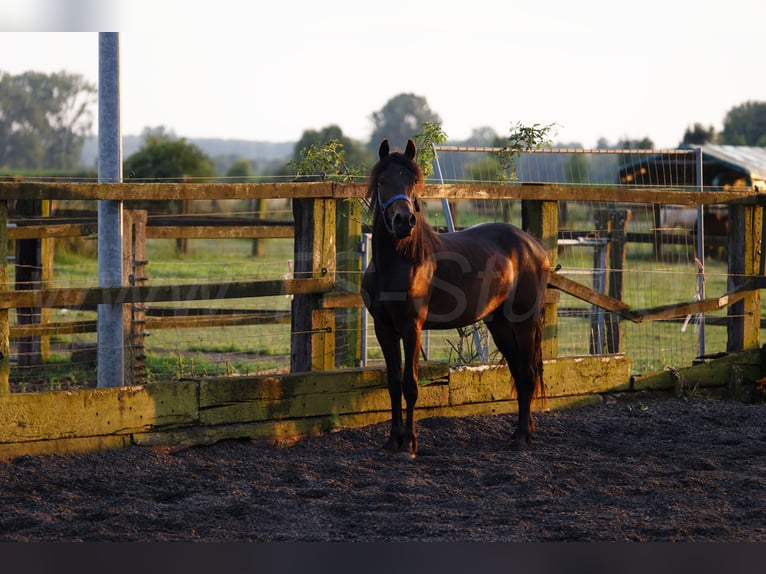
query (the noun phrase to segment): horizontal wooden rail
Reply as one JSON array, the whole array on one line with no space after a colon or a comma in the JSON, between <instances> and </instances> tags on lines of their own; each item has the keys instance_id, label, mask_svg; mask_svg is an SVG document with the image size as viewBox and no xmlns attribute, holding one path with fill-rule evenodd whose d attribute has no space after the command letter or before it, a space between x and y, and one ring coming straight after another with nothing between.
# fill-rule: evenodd
<instances>
[{"instance_id":1,"label":"horizontal wooden rail","mask_svg":"<svg viewBox=\"0 0 766 574\"><path fill-rule=\"evenodd\" d=\"M9 337L11 340L29 337L66 335L71 334L93 333L97 331L97 320L85 320L83 321L70 321L51 323L38 323L10 326L10 333Z\"/></svg>"},{"instance_id":2,"label":"horizontal wooden rail","mask_svg":"<svg viewBox=\"0 0 766 574\"><path fill-rule=\"evenodd\" d=\"M170 226L160 227L146 226L146 237L153 239L187 239L204 238L217 239L266 238L294 238L294 226L290 224L281 226L260 226L256 225L248 226L196 226L192 227L184 226Z\"/></svg>"},{"instance_id":3,"label":"horizontal wooden rail","mask_svg":"<svg viewBox=\"0 0 766 574\"><path fill-rule=\"evenodd\" d=\"M78 200L198 200L321 198L335 199L364 198L368 187L363 183L314 182L256 183L54 183L0 182L0 200L37 199ZM426 184L422 195L423 199L442 198L454 200L467 199L493 199L640 203L652 204L703 205L735 203L761 205L766 204L766 195L747 191L697 191L689 190L668 191L657 188L646 188L639 186L581 186L554 184L515 183L511 184Z\"/></svg>"},{"instance_id":4,"label":"horizontal wooden rail","mask_svg":"<svg viewBox=\"0 0 766 574\"><path fill-rule=\"evenodd\" d=\"M333 288L333 280L325 278L309 278L305 279L271 280L244 282L214 283L161 286L132 286L64 289L52 289L0 292L0 309L32 307L63 307L74 308L105 304L146 303L161 301L183 301L257 297L330 292Z\"/></svg>"},{"instance_id":5,"label":"horizontal wooden rail","mask_svg":"<svg viewBox=\"0 0 766 574\"><path fill-rule=\"evenodd\" d=\"M254 325L289 324L291 320L291 312L286 310L262 310L257 312L227 313L211 313L202 315L170 315L155 317L147 317L145 323L145 329L151 331L164 329L245 326ZM96 333L97 329L97 320L86 321L66 321L43 324L36 324L16 325L10 327L10 339L14 340L27 337L46 336L55 336L69 334Z\"/></svg>"},{"instance_id":6,"label":"horizontal wooden rail","mask_svg":"<svg viewBox=\"0 0 766 574\"><path fill-rule=\"evenodd\" d=\"M97 236L97 222L89 223L80 223L56 224L44 223L42 219L40 225L27 225L23 226L9 227L7 232L9 240L16 240L46 238L59 238Z\"/></svg>"},{"instance_id":7,"label":"horizontal wooden rail","mask_svg":"<svg viewBox=\"0 0 766 574\"><path fill-rule=\"evenodd\" d=\"M655 321L677 318L699 313L707 313L722 310L745 298L749 293L766 287L766 277L760 276L748 277L743 284L731 291L721 296L688 303L678 303L638 310L632 310L630 306L619 300L615 299L569 279L555 272L551 272L549 276L549 286L560 290L584 301L611 312L618 314L622 317L635 323Z\"/></svg>"}]
</instances>

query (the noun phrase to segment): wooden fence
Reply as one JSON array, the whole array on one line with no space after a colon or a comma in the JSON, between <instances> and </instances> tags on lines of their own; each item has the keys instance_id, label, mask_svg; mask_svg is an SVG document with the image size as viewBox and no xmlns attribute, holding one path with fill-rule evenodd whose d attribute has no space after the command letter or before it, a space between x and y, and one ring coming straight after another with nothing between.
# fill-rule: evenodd
<instances>
[{"instance_id":1,"label":"wooden fence","mask_svg":"<svg viewBox=\"0 0 766 574\"><path fill-rule=\"evenodd\" d=\"M339 274L338 242L361 240L360 218L340 217L346 226L338 234L336 213L360 202L343 201L363 197L364 185L329 182L266 184L99 184L0 182L0 235L0 293L0 443L8 453L53 451L59 448L101 448L105 434L82 437L69 425L56 430L29 423L36 417L47 417L60 392L28 399L9 393L10 355L10 308L78 307L117 302L128 304L294 294L291 316L291 377L268 377L196 383L189 389L147 385L140 390L96 389L74 400L105 401L124 414L126 405L139 420L116 429L113 419L106 423L109 440L143 442L137 436L152 436L149 442L203 441L239 433L252 437L252 425L298 434L337 424L339 416L350 425L386 418L388 408L378 402L371 408L364 398L385 391L379 374L371 384L366 370L348 371L341 379L348 382L348 390L334 388L335 398L319 387L329 381L322 374L336 369L336 320L355 321L341 313L362 306L351 274ZM294 227L280 226L204 226L157 231L164 237L247 237L294 236L295 266L293 279L166 286L132 284L110 288L9 290L6 248L9 240L67 236L83 232L83 224L51 225L40 228L8 226L8 202L46 200L184 200L267 199L292 199ZM764 287L762 254L763 221L761 196L748 192L691 192L638 189L630 191L630 202L656 204L729 204L731 229L730 292L706 301L640 310L631 309L621 302L619 290L601 294L553 273L547 299L544 350L547 386L558 388L552 374L577 373L576 365L589 365L584 380L600 380L598 389L581 382L559 395L549 392L551 399L578 397L614 389L673 388L674 380L667 372L639 381L630 381L629 357L558 358L556 332L558 289L602 307L620 319L640 322L739 305L729 324L729 351L749 351L739 359L728 359L726 371L711 378L715 385L725 384L733 364L749 383L761 377L760 355L754 355L760 345L760 289ZM542 185L426 185L424 198L473 199L515 199L524 202L524 226L540 239L555 267L558 241L558 201L623 202L627 195L625 188ZM509 410L510 398L494 388L478 398L460 392L466 382L444 366L437 380L447 381L445 390L422 408L434 412L493 412L497 407L492 397L501 397ZM287 381L311 386L327 405L323 412L312 410L312 393L303 393L299 401ZM600 365L622 365L607 377L592 373ZM201 414L236 411L235 417L220 416L213 422ZM16 327L23 336L40 335L29 325ZM199 401L186 406L186 392ZM310 371L317 373L304 379L299 373ZM347 402L350 392L363 394ZM19 427L38 429L19 433Z\"/></svg>"}]
</instances>

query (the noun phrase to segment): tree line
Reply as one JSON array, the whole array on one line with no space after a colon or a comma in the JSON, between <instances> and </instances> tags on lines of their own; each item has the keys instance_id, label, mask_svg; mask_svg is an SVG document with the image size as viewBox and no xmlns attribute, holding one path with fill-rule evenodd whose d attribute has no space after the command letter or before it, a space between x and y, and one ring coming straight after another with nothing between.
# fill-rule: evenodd
<instances>
[{"instance_id":1,"label":"tree line","mask_svg":"<svg viewBox=\"0 0 766 574\"><path fill-rule=\"evenodd\" d=\"M372 113L373 130L368 142L360 142L346 136L338 125L330 125L318 130L306 130L294 147L292 159L284 164L260 166L251 158L210 158L200 148L160 126L145 129L141 148L124 161L125 176L146 180L178 181L183 179L224 177L246 179L261 176L287 176L295 174L295 166L305 159L305 151L318 142L336 142L346 165L371 166L377 144L384 138L397 142L403 142L419 133L424 125L441 125L441 117L429 107L425 98L411 93L403 93L393 97L379 110ZM48 171L69 172L78 170L85 138L92 133L94 107L97 97L96 87L77 74L27 72L14 76L0 70L0 169L9 173L23 171ZM687 129L680 140L679 145L698 145L708 143L756 146L766 146L766 101L749 101L729 109L724 119L722 131L697 123ZM503 147L508 145L508 137L498 135L491 127L473 129L472 136L459 144ZM655 146L649 137L641 139L620 141L613 146L604 139L599 141L598 148L651 149Z\"/></svg>"}]
</instances>

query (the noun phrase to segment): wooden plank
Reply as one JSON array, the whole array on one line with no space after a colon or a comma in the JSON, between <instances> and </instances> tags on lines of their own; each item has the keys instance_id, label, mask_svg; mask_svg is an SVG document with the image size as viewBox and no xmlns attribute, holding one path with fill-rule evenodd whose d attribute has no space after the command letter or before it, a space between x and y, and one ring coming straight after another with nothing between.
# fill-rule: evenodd
<instances>
[{"instance_id":1,"label":"wooden plank","mask_svg":"<svg viewBox=\"0 0 766 574\"><path fill-rule=\"evenodd\" d=\"M167 226L161 227L149 226L146 233L147 238L158 239L173 239L180 238L191 239L202 238L225 239L248 238L292 238L294 234L294 228L292 224L283 226L260 226L256 225L246 226Z\"/></svg>"},{"instance_id":2,"label":"wooden plank","mask_svg":"<svg viewBox=\"0 0 766 574\"><path fill-rule=\"evenodd\" d=\"M607 310L618 314L622 317L636 323L654 321L687 316L696 313L708 313L724 309L745 298L755 289L763 289L766 285L766 278L749 277L746 282L724 295L695 302L665 305L639 310L632 310L629 305L611 297L601 294L586 286L575 282L553 271L549 277L549 286L559 289L571 295Z\"/></svg>"},{"instance_id":3,"label":"wooden plank","mask_svg":"<svg viewBox=\"0 0 766 574\"><path fill-rule=\"evenodd\" d=\"M335 372L314 372L298 374L293 373L277 376L211 377L200 382L200 409L221 405L258 400L269 400L276 401L284 398L311 396L324 393L334 393L360 389L381 388L385 385L385 372L380 369L348 369Z\"/></svg>"},{"instance_id":4,"label":"wooden plank","mask_svg":"<svg viewBox=\"0 0 766 574\"><path fill-rule=\"evenodd\" d=\"M716 298L709 298L698 302L673 304L639 310L631 311L629 317L633 322L643 322L654 321L687 316L698 313L707 313L722 310L743 299L748 295L749 291L742 290L728 293Z\"/></svg>"},{"instance_id":5,"label":"wooden plank","mask_svg":"<svg viewBox=\"0 0 766 574\"><path fill-rule=\"evenodd\" d=\"M85 200L204 200L253 199L257 198L270 199L310 197L333 197L333 182L230 183L211 182L191 183L139 183L135 182L115 183L77 183L55 182L36 183L22 182L0 182L0 200L34 199Z\"/></svg>"},{"instance_id":6,"label":"wooden plank","mask_svg":"<svg viewBox=\"0 0 766 574\"><path fill-rule=\"evenodd\" d=\"M199 183L72 183L56 182L46 183L0 182L0 200L36 199L129 200L200 200L306 198L363 198L366 193L366 183L325 182L240 183L221 183L217 182ZM423 198L468 199L498 199L556 201L574 201L692 205L707 205L731 203L758 205L764 200L751 191L706 191L690 193L692 188L669 191L665 189L636 186L576 186L553 184L518 184L428 184L424 186Z\"/></svg>"},{"instance_id":7,"label":"wooden plank","mask_svg":"<svg viewBox=\"0 0 766 574\"><path fill-rule=\"evenodd\" d=\"M554 271L551 271L548 282L549 286L560 290L580 299L598 306L609 311L617 313L626 318L633 320L629 305L623 302L593 290L589 287L575 282Z\"/></svg>"},{"instance_id":8,"label":"wooden plank","mask_svg":"<svg viewBox=\"0 0 766 574\"><path fill-rule=\"evenodd\" d=\"M48 289L28 291L0 292L0 309L24 307L85 307L101 304L171 301L185 301L284 295L327 292L333 289L332 281L326 278L272 280L243 282L142 286L127 286L96 288Z\"/></svg>"},{"instance_id":9,"label":"wooden plank","mask_svg":"<svg viewBox=\"0 0 766 574\"><path fill-rule=\"evenodd\" d=\"M703 363L677 369L675 375L669 368L661 371L634 376L630 389L635 391L654 390L675 390L677 394L693 395L696 389L712 387L725 387L729 385L733 368L738 368L742 384L752 384L762 376L761 349L755 349L736 353L732 353L723 357Z\"/></svg>"},{"instance_id":10,"label":"wooden plank","mask_svg":"<svg viewBox=\"0 0 766 574\"><path fill-rule=\"evenodd\" d=\"M370 413L305 418L277 421L265 421L209 427L196 427L138 434L133 436L135 444L146 446L169 446L177 448L187 448L192 446L213 444L222 440L245 439L282 446L287 446L303 438L346 428L358 428L390 419L390 412L374 412Z\"/></svg>"},{"instance_id":11,"label":"wooden plank","mask_svg":"<svg viewBox=\"0 0 766 574\"><path fill-rule=\"evenodd\" d=\"M10 327L10 340L24 337L43 336L52 336L68 334L93 333L97 331L97 320L89 321L72 321L42 324L16 325Z\"/></svg>"},{"instance_id":12,"label":"wooden plank","mask_svg":"<svg viewBox=\"0 0 766 574\"><path fill-rule=\"evenodd\" d=\"M362 202L350 200L336 200L336 250L335 259L337 270L336 290L338 295L359 296L362 276L362 258L361 247L363 239L362 233L363 207ZM335 358L337 367L349 367L361 364L362 344L362 306L352 304L335 307L334 313L336 326L335 338ZM324 309L327 301L323 296L318 303ZM361 302L361 296L353 302Z\"/></svg>"},{"instance_id":13,"label":"wooden plank","mask_svg":"<svg viewBox=\"0 0 766 574\"><path fill-rule=\"evenodd\" d=\"M326 277L335 284L337 263L336 262L336 247L337 201L333 200L315 200L319 209L315 223L316 248L318 252L314 262L314 277ZM324 309L319 304L319 297L314 297L312 315L312 328L315 332L312 338L312 370L331 370L335 368L335 356L336 344L335 339L336 327L334 310Z\"/></svg>"},{"instance_id":14,"label":"wooden plank","mask_svg":"<svg viewBox=\"0 0 766 574\"><path fill-rule=\"evenodd\" d=\"M291 396L285 395L275 400L267 399L258 399L231 404L225 404L200 410L200 424L212 426L222 424L272 420L284 420L304 417L329 416L380 411L390 412L390 400L387 388L379 384L377 387ZM418 407L439 406L447 406L449 402L449 390L446 384L436 383L419 387Z\"/></svg>"},{"instance_id":15,"label":"wooden plank","mask_svg":"<svg viewBox=\"0 0 766 574\"><path fill-rule=\"evenodd\" d=\"M290 445L303 438L343 429L358 428L375 424L387 423L390 419L390 411L377 411L275 421L263 421L248 423L174 429L137 434L132 437L135 444L145 446L167 446L179 448L213 444L222 440L247 439L282 446ZM489 403L477 403L466 405L420 407L416 409L416 417L418 421L438 416L479 416L512 414L518 412L516 401L498 401ZM551 399L548 405L548 409L555 410L581 408L588 405L600 404L603 400L599 394ZM382 445L386 432L384 428L378 442ZM509 435L516 422L509 419Z\"/></svg>"},{"instance_id":16,"label":"wooden plank","mask_svg":"<svg viewBox=\"0 0 766 574\"><path fill-rule=\"evenodd\" d=\"M292 203L296 234L294 244L294 275L295 279L314 278L321 278L331 281L334 285L336 268L335 257L336 205L334 200L322 199L299 199ZM320 299L313 293L294 297L292 302L291 345L291 355L290 370L294 372L304 372L316 370L329 370L335 367L335 314L333 309L323 309L319 303Z\"/></svg>"},{"instance_id":17,"label":"wooden plank","mask_svg":"<svg viewBox=\"0 0 766 574\"><path fill-rule=\"evenodd\" d=\"M362 308L364 305L361 295L358 293L352 293L332 292L323 295L320 302L321 307L325 309L333 309Z\"/></svg>"},{"instance_id":18,"label":"wooden plank","mask_svg":"<svg viewBox=\"0 0 766 574\"><path fill-rule=\"evenodd\" d=\"M627 391L630 387L630 373L631 361L627 356L620 354L593 356L571 357L544 360L543 378L548 398L615 391ZM450 374L450 404L454 405L501 400L511 400L516 396L512 386L510 374L506 365L482 365L456 368Z\"/></svg>"},{"instance_id":19,"label":"wooden plank","mask_svg":"<svg viewBox=\"0 0 766 574\"><path fill-rule=\"evenodd\" d=\"M734 205L729 207L728 254L728 289L741 289L748 276L752 276L760 270L759 251L761 247L762 207ZM728 318L727 331L727 351L735 352L760 346L760 290L753 290L730 306L727 313Z\"/></svg>"},{"instance_id":20,"label":"wooden plank","mask_svg":"<svg viewBox=\"0 0 766 574\"><path fill-rule=\"evenodd\" d=\"M651 188L639 186L583 186L529 183L501 184L429 184L425 184L422 195L423 199L443 198L451 200L470 199L503 199L512 200L569 201L662 204L672 204L693 206L731 203L758 204L764 199L752 191L708 191L698 192L696 187L679 188L669 191L665 188ZM334 198L363 198L366 192L366 184L335 183L333 191Z\"/></svg>"},{"instance_id":21,"label":"wooden plank","mask_svg":"<svg viewBox=\"0 0 766 574\"><path fill-rule=\"evenodd\" d=\"M748 254L745 269L745 276L757 274L762 266L761 259L766 255L761 252L763 240L761 236L764 217L762 206L745 206L745 212L746 222L744 251ZM753 290L743 301L743 340L742 349L755 349L761 346L760 334L761 312L761 290Z\"/></svg>"},{"instance_id":22,"label":"wooden plank","mask_svg":"<svg viewBox=\"0 0 766 574\"><path fill-rule=\"evenodd\" d=\"M14 393L0 396L0 443L128 434L164 426L174 426L193 423L197 421L198 401L197 384L180 382L173 384L152 384L139 387L126 387L38 393Z\"/></svg>"},{"instance_id":23,"label":"wooden plank","mask_svg":"<svg viewBox=\"0 0 766 574\"><path fill-rule=\"evenodd\" d=\"M540 241L546 253L551 269L556 269L558 253L558 223L559 219L558 202L552 201L537 201L527 200L522 202L522 226ZM551 302L546 299L543 313L544 335L542 342L542 358L558 357L558 301Z\"/></svg>"},{"instance_id":24,"label":"wooden plank","mask_svg":"<svg viewBox=\"0 0 766 574\"><path fill-rule=\"evenodd\" d=\"M84 224L56 224L34 225L28 225L12 227L8 229L8 240L14 240L32 239L43 238L57 238L78 237L95 236L97 233L97 223L86 223Z\"/></svg>"},{"instance_id":25,"label":"wooden plank","mask_svg":"<svg viewBox=\"0 0 766 574\"><path fill-rule=\"evenodd\" d=\"M148 317L146 321L146 329L153 330L185 328L197 328L259 325L290 324L291 316L290 311L277 311L270 313L264 311L263 313L194 315L182 316Z\"/></svg>"},{"instance_id":26,"label":"wooden plank","mask_svg":"<svg viewBox=\"0 0 766 574\"><path fill-rule=\"evenodd\" d=\"M595 355L568 357L544 361L544 379L547 397L561 397L594 393L617 392L630 390L631 367L632 363L630 358L623 354L613 354L611 355Z\"/></svg>"},{"instance_id":27,"label":"wooden plank","mask_svg":"<svg viewBox=\"0 0 766 574\"><path fill-rule=\"evenodd\" d=\"M10 332L9 309L0 308L0 397L10 394L10 347L9 336ZM10 286L9 282L8 259L8 240L7 236L8 226L8 208L7 201L0 200L0 296L7 294Z\"/></svg>"}]
</instances>

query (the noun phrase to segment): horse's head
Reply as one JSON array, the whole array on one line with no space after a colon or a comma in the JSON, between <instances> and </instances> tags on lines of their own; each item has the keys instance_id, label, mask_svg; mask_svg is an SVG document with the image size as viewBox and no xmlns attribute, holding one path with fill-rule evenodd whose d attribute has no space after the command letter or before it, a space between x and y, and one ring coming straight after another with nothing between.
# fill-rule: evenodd
<instances>
[{"instance_id":1,"label":"horse's head","mask_svg":"<svg viewBox=\"0 0 766 574\"><path fill-rule=\"evenodd\" d=\"M416 149L413 141L409 139L404 153L390 151L388 140L383 140L379 148L379 161L373 169L369 184L368 197L376 204L386 228L397 240L409 237L417 223L416 212L420 210L415 192L422 184L422 173L415 161Z\"/></svg>"}]
</instances>

